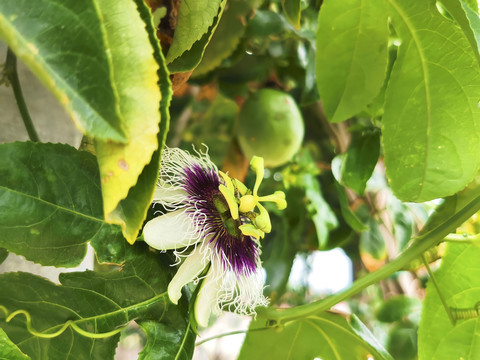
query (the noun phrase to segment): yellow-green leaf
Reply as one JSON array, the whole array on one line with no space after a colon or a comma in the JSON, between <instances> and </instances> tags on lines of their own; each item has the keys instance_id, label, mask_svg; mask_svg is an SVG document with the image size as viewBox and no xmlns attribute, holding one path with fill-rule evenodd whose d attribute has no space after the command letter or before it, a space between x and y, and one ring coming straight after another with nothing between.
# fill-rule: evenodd
<instances>
[{"instance_id":1,"label":"yellow-green leaf","mask_svg":"<svg viewBox=\"0 0 480 360\"><path fill-rule=\"evenodd\" d=\"M112 27L112 36L109 40L113 59L118 59L120 63L116 74L118 95L121 100L120 104L120 110L125 120L124 125L130 140L127 144L115 143L98 140L95 145L100 171L106 221L117 224L122 227L124 235L129 242L133 243L144 218L152 197L156 178L155 169L153 180L147 181L141 190L137 190L132 199L129 192L136 184L145 168L151 161L154 153L158 148L158 139L160 115L159 108L161 99L157 72L159 67L154 57L151 41L145 28L146 24L138 12L134 2L126 1L109 1L105 9L105 19ZM127 211L118 204L128 196L135 202L141 197L137 207L132 211ZM122 30L126 23L136 23L137 32L126 33Z\"/></svg>"}]
</instances>

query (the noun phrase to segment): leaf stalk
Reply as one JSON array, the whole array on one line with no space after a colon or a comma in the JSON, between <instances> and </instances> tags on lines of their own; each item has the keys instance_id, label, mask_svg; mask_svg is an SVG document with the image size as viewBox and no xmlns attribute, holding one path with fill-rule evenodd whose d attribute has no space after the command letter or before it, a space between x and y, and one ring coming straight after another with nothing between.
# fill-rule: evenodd
<instances>
[{"instance_id":1,"label":"leaf stalk","mask_svg":"<svg viewBox=\"0 0 480 360\"><path fill-rule=\"evenodd\" d=\"M40 141L37 133L34 126L27 107L23 94L18 75L17 68L17 60L15 55L9 47L7 53L5 66L4 70L7 78L12 88L17 105L29 137L31 141L36 142Z\"/></svg>"}]
</instances>

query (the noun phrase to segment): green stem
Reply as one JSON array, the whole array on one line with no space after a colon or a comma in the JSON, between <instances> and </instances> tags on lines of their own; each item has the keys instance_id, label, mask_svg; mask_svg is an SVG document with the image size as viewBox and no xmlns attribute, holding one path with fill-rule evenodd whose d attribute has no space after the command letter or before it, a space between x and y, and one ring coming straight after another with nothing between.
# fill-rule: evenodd
<instances>
[{"instance_id":1,"label":"green stem","mask_svg":"<svg viewBox=\"0 0 480 360\"><path fill-rule=\"evenodd\" d=\"M35 129L28 110L23 94L19 80L17 70L17 63L15 54L9 49L7 50L7 54L5 66L5 73L12 87L15 99L23 121L29 136L30 140L35 142L39 142L39 138Z\"/></svg>"},{"instance_id":2,"label":"green stem","mask_svg":"<svg viewBox=\"0 0 480 360\"><path fill-rule=\"evenodd\" d=\"M473 200L446 221L436 228L415 238L413 244L398 257L380 269L364 276L353 283L351 287L339 293L318 301L308 304L286 309L270 308L261 308L257 310L257 315L270 320L269 323L278 323L285 322L312 315L329 309L336 304L347 299L363 290L367 287L380 281L390 276L403 268L413 260L419 257L426 251L440 242L450 233L477 212L480 207L480 196Z\"/></svg>"},{"instance_id":3,"label":"green stem","mask_svg":"<svg viewBox=\"0 0 480 360\"><path fill-rule=\"evenodd\" d=\"M480 242L480 234L471 235L469 234L451 234L446 237L445 237L444 241L449 242L461 243L465 243L469 244L471 243Z\"/></svg>"},{"instance_id":4,"label":"green stem","mask_svg":"<svg viewBox=\"0 0 480 360\"><path fill-rule=\"evenodd\" d=\"M422 260L426 268L432 282L438 294L442 304L445 310L452 325L455 325L455 320L446 301L446 300L441 291L440 287L437 282L434 274L430 267L428 262L423 254L422 255Z\"/></svg>"},{"instance_id":5,"label":"green stem","mask_svg":"<svg viewBox=\"0 0 480 360\"><path fill-rule=\"evenodd\" d=\"M199 346L207 342L220 338L233 335L250 333L256 331L271 330L270 326L266 327L263 327L259 328L242 330L238 330L220 334L210 337L204 339L196 343L195 346Z\"/></svg>"}]
</instances>

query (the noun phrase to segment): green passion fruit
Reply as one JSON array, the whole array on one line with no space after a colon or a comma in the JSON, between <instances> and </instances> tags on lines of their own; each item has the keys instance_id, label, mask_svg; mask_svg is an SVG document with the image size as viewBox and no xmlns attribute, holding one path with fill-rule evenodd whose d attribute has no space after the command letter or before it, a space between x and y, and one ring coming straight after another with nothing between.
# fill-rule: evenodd
<instances>
[{"instance_id":1,"label":"green passion fruit","mask_svg":"<svg viewBox=\"0 0 480 360\"><path fill-rule=\"evenodd\" d=\"M267 167L274 167L282 165L289 161L300 148L304 135L304 123L301 113L292 97L288 94L277 90L269 89L261 89L249 96L243 105L238 117L237 134L240 147L246 157L250 158L255 155L263 157Z\"/></svg>"}]
</instances>

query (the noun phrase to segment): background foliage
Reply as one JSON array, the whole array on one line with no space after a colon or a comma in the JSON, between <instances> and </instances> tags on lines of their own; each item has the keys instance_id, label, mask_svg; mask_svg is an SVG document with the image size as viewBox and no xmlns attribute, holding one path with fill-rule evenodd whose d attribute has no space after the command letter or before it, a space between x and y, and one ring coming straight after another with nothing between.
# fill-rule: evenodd
<instances>
[{"instance_id":1,"label":"background foliage","mask_svg":"<svg viewBox=\"0 0 480 360\"><path fill-rule=\"evenodd\" d=\"M32 142L0 143L0 263L12 252L41 265L75 267L84 259L88 243L95 250L96 270L61 275L58 285L26 272L0 274L0 359L113 359L121 334L136 332L143 340L139 359L192 359L197 335L190 318L190 287L177 307L169 302L166 289L175 270L171 254L154 252L137 239L145 220L154 216L151 206L163 145L187 149L206 143L211 157L220 168L248 184L254 181L238 139L243 124L238 115L245 101L262 89L273 89L290 94L302 112L305 135L300 150L291 160L266 173L262 192L286 191L288 206L284 212L271 209L273 231L263 241L262 259L271 306L260 309L247 331L239 359L359 359L478 359L480 352L475 343L478 336L478 236L480 125L480 21L477 1L454 0L263 0L92 0L79 2L72 0L7 0L0 2L0 38L10 48L0 80L12 88ZM40 142L30 121L16 73L17 56L53 94L85 136L80 147ZM314 294L307 284L291 284L292 264L310 259L313 253L340 248L352 262L355 281L349 288L326 297ZM258 126L256 141L271 143L272 135ZM257 155L280 157L284 143ZM340 303L348 314L330 309ZM251 121L275 121L266 116ZM331 277L330 272L313 276Z\"/></svg>"}]
</instances>

